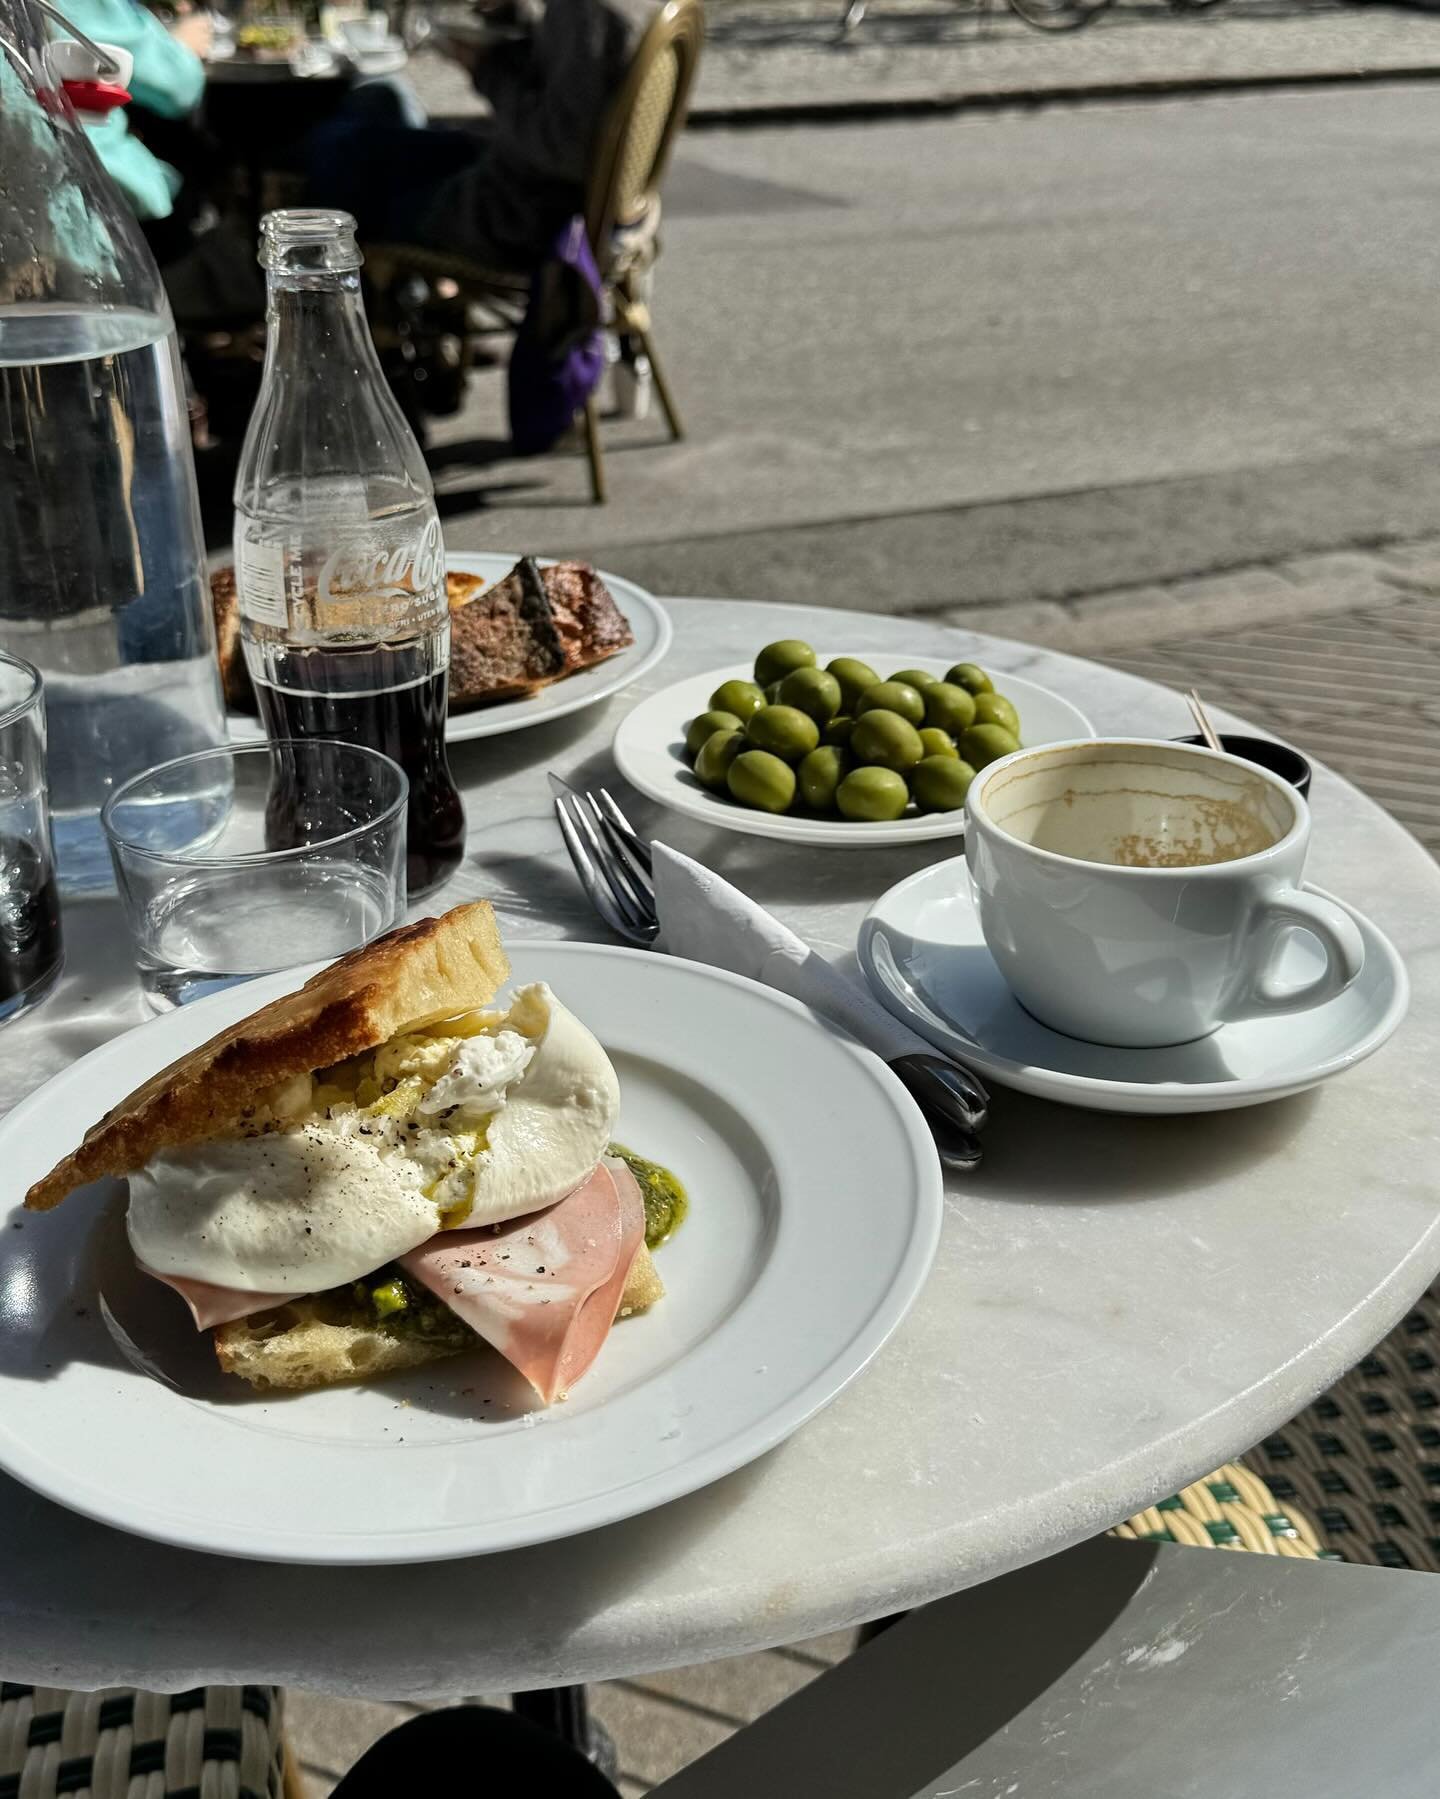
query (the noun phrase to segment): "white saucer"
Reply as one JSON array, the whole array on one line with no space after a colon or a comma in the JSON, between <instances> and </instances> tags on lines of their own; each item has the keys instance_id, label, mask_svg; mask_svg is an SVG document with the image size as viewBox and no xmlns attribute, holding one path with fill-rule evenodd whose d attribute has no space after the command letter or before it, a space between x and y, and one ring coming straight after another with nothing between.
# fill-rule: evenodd
<instances>
[{"instance_id":1,"label":"white saucer","mask_svg":"<svg viewBox=\"0 0 1440 1799\"><path fill-rule=\"evenodd\" d=\"M1398 952L1374 924L1335 896L1307 884L1307 890L1331 899L1354 918L1365 939L1365 966L1356 983L1328 1003L1304 1012L1240 1021L1196 1042L1156 1049L1130 1049L1087 1043L1050 1029L1028 1014L1013 997L984 943L963 856L925 868L883 894L862 922L857 955L868 983L886 1008L937 1046L1001 1084L1056 1101L1106 1111L1166 1114L1243 1107L1304 1091L1369 1056L1393 1034L1409 1006L1409 979ZM1280 976L1298 982L1318 973L1321 955L1311 939L1296 933L1281 954Z\"/></svg>"}]
</instances>

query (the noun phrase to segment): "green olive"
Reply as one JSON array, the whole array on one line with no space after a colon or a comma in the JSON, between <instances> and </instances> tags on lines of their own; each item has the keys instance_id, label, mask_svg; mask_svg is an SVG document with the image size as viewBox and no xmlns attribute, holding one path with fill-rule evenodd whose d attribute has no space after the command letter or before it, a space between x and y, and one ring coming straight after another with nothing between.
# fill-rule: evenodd
<instances>
[{"instance_id":1,"label":"green olive","mask_svg":"<svg viewBox=\"0 0 1440 1799\"><path fill-rule=\"evenodd\" d=\"M745 727L750 743L758 750L768 752L790 763L797 763L819 744L819 728L813 719L795 707L783 705L767 705L751 716Z\"/></svg>"},{"instance_id":2,"label":"green olive","mask_svg":"<svg viewBox=\"0 0 1440 1799\"><path fill-rule=\"evenodd\" d=\"M762 687L780 680L795 669L815 666L817 659L812 647L801 640L787 639L768 644L757 655L754 668L754 678Z\"/></svg>"},{"instance_id":3,"label":"green olive","mask_svg":"<svg viewBox=\"0 0 1440 1799\"><path fill-rule=\"evenodd\" d=\"M842 657L831 660L826 670L839 681L841 689L841 702L845 712L854 712L855 703L866 689L879 683L880 677L872 667L856 658Z\"/></svg>"},{"instance_id":4,"label":"green olive","mask_svg":"<svg viewBox=\"0 0 1440 1799\"><path fill-rule=\"evenodd\" d=\"M992 692L979 695L975 701L974 724L994 724L1002 726L1018 739L1020 735L1020 719L1014 706L1005 696Z\"/></svg>"},{"instance_id":5,"label":"green olive","mask_svg":"<svg viewBox=\"0 0 1440 1799\"><path fill-rule=\"evenodd\" d=\"M822 727L821 738L823 744L829 745L848 746L855 722L854 718L843 713L831 719Z\"/></svg>"},{"instance_id":6,"label":"green olive","mask_svg":"<svg viewBox=\"0 0 1440 1799\"><path fill-rule=\"evenodd\" d=\"M696 776L707 789L722 793L727 790L727 777L731 763L748 747L744 731L736 730L714 732L701 747L696 757L694 768Z\"/></svg>"},{"instance_id":7,"label":"green olive","mask_svg":"<svg viewBox=\"0 0 1440 1799\"><path fill-rule=\"evenodd\" d=\"M906 810L909 796L905 781L897 772L881 767L860 767L847 774L840 783L836 793L836 806L843 818L865 822L889 822L900 818Z\"/></svg>"},{"instance_id":8,"label":"green olive","mask_svg":"<svg viewBox=\"0 0 1440 1799\"><path fill-rule=\"evenodd\" d=\"M922 691L928 687L938 683L940 677L923 670L911 668L897 672L889 677L889 681L908 685Z\"/></svg>"},{"instance_id":9,"label":"green olive","mask_svg":"<svg viewBox=\"0 0 1440 1799\"><path fill-rule=\"evenodd\" d=\"M993 691L993 684L989 676L977 665L966 661L955 665L949 670L945 678L947 682L964 688L973 695L977 696L982 693Z\"/></svg>"},{"instance_id":10,"label":"green olive","mask_svg":"<svg viewBox=\"0 0 1440 1799\"><path fill-rule=\"evenodd\" d=\"M728 777L729 792L743 805L773 813L785 812L793 802L796 790L796 779L793 769L778 757L764 751L751 749L739 754L731 764Z\"/></svg>"},{"instance_id":11,"label":"green olive","mask_svg":"<svg viewBox=\"0 0 1440 1799\"><path fill-rule=\"evenodd\" d=\"M916 727L925 722L925 703L919 690L902 683L882 682L866 690L857 703L857 717L873 710L883 710L896 713Z\"/></svg>"},{"instance_id":12,"label":"green olive","mask_svg":"<svg viewBox=\"0 0 1440 1799\"><path fill-rule=\"evenodd\" d=\"M951 755L934 755L924 759L909 772L909 786L919 808L927 812L951 811L963 805L966 793L975 773L971 765Z\"/></svg>"},{"instance_id":13,"label":"green olive","mask_svg":"<svg viewBox=\"0 0 1440 1799\"><path fill-rule=\"evenodd\" d=\"M950 682L938 682L924 692L926 723L957 736L975 722L977 701L964 687Z\"/></svg>"},{"instance_id":14,"label":"green olive","mask_svg":"<svg viewBox=\"0 0 1440 1799\"><path fill-rule=\"evenodd\" d=\"M834 676L818 668L808 667L793 671L780 682L779 702L804 712L822 727L840 711L840 685Z\"/></svg>"},{"instance_id":15,"label":"green olive","mask_svg":"<svg viewBox=\"0 0 1440 1799\"><path fill-rule=\"evenodd\" d=\"M1018 739L999 724L975 725L961 735L958 746L962 759L977 770L1021 748Z\"/></svg>"},{"instance_id":16,"label":"green olive","mask_svg":"<svg viewBox=\"0 0 1440 1799\"><path fill-rule=\"evenodd\" d=\"M857 722L848 748L856 763L902 772L918 763L924 757L924 746L913 724L895 713L881 710L865 713Z\"/></svg>"},{"instance_id":17,"label":"green olive","mask_svg":"<svg viewBox=\"0 0 1440 1799\"><path fill-rule=\"evenodd\" d=\"M709 708L730 712L743 721L760 708L765 702L763 690L753 682L733 678L721 684L710 696Z\"/></svg>"},{"instance_id":18,"label":"green olive","mask_svg":"<svg viewBox=\"0 0 1440 1799\"><path fill-rule=\"evenodd\" d=\"M782 680L778 679L767 684L763 690L766 705L774 705L780 702L780 691L783 684Z\"/></svg>"},{"instance_id":19,"label":"green olive","mask_svg":"<svg viewBox=\"0 0 1440 1799\"><path fill-rule=\"evenodd\" d=\"M817 811L833 810L837 788L851 766L845 749L835 746L822 746L811 751L800 762L797 773L800 793L807 806Z\"/></svg>"},{"instance_id":20,"label":"green olive","mask_svg":"<svg viewBox=\"0 0 1440 1799\"><path fill-rule=\"evenodd\" d=\"M687 730L685 741L686 752L693 759L709 737L717 732L732 732L742 729L742 720L738 715L724 710L711 708L693 720Z\"/></svg>"},{"instance_id":21,"label":"green olive","mask_svg":"<svg viewBox=\"0 0 1440 1799\"><path fill-rule=\"evenodd\" d=\"M958 759L958 750L953 739L946 731L931 726L920 730L918 734L926 757L940 756Z\"/></svg>"}]
</instances>

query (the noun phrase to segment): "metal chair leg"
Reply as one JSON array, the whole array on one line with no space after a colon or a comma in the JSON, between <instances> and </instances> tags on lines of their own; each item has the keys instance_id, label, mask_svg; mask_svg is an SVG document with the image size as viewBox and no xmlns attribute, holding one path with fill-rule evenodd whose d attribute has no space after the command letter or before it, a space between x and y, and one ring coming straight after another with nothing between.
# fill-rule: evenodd
<instances>
[{"instance_id":1,"label":"metal chair leg","mask_svg":"<svg viewBox=\"0 0 1440 1799\"><path fill-rule=\"evenodd\" d=\"M586 401L584 412L584 424L586 447L591 476L593 502L601 505L607 501L607 490L597 404L593 393Z\"/></svg>"},{"instance_id":2,"label":"metal chair leg","mask_svg":"<svg viewBox=\"0 0 1440 1799\"><path fill-rule=\"evenodd\" d=\"M586 1757L603 1774L612 1780L617 1776L618 1758L615 1744L609 1733L590 1715L585 1686L573 1686L512 1694L513 1710L528 1721L552 1732Z\"/></svg>"},{"instance_id":3,"label":"metal chair leg","mask_svg":"<svg viewBox=\"0 0 1440 1799\"><path fill-rule=\"evenodd\" d=\"M650 364L656 390L673 439L680 440L684 438L685 432L672 391L666 378L650 331L647 327L640 329L637 333Z\"/></svg>"}]
</instances>

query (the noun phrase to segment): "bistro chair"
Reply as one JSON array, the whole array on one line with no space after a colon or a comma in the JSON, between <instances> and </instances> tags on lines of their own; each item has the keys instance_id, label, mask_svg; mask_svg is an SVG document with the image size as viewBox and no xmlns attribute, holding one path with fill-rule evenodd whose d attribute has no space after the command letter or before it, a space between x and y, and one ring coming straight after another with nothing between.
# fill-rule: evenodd
<instances>
[{"instance_id":1,"label":"bistro chair","mask_svg":"<svg viewBox=\"0 0 1440 1799\"><path fill-rule=\"evenodd\" d=\"M733 1799L736 1794L842 1794L848 1799L901 1799L1059 1795L1072 1799L1349 1799L1433 1799L1440 1760L1440 1711L1432 1699L1440 1622L1428 1585L1372 1568L1272 1557L1199 1554L1178 1545L1099 1538L917 1610L659 1787L652 1799Z\"/></svg>"},{"instance_id":2,"label":"bistro chair","mask_svg":"<svg viewBox=\"0 0 1440 1799\"><path fill-rule=\"evenodd\" d=\"M705 32L701 0L667 0L646 31L603 124L593 152L584 213L587 238L600 276L608 331L637 341L650 361L656 392L673 440L684 436L680 413L657 350L645 281L658 253L659 194L674 142L684 120ZM489 268L444 251L383 244L365 246L371 281L390 292L407 279L454 282L462 302L489 310L511 328L519 322L529 295L530 271ZM584 408L583 423L594 501L604 503L607 491L598 409L593 394ZM461 366L470 367L473 335L467 323Z\"/></svg>"},{"instance_id":3,"label":"bistro chair","mask_svg":"<svg viewBox=\"0 0 1440 1799\"><path fill-rule=\"evenodd\" d=\"M83 1692L43 1688L0 1682L0 1792L28 1799L58 1799L62 1795L83 1795L85 1799L242 1799L301 1799L303 1789L283 1737L281 1694L273 1687L206 1687L168 1696L127 1688Z\"/></svg>"}]
</instances>

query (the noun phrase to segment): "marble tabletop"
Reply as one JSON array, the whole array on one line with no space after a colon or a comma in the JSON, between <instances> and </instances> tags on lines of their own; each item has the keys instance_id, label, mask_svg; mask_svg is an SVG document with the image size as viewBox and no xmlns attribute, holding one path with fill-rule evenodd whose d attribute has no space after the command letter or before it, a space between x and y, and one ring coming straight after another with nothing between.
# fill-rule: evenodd
<instances>
[{"instance_id":1,"label":"marble tabletop","mask_svg":"<svg viewBox=\"0 0 1440 1799\"><path fill-rule=\"evenodd\" d=\"M1323 1090L1248 1111L1143 1120L1081 1112L998 1089L981 1172L949 1184L943 1241L929 1285L890 1346L826 1412L757 1464L663 1510L561 1543L467 1562L361 1571L273 1566L165 1549L83 1520L0 1477L0 1665L8 1679L77 1687L130 1683L167 1691L205 1682L275 1681L339 1693L416 1698L605 1678L773 1645L936 1598L1094 1534L1239 1453L1322 1391L1390 1329L1440 1266L1440 1140L1431 1073L1440 1055L1440 869L1378 808L1322 768L1316 772L1311 878L1368 910L1406 956L1415 983L1411 1017L1387 1049ZM469 810L469 857L444 898L491 897L509 937L604 936L581 899L552 822L545 772L616 783L607 744L634 691L587 713L452 752ZM740 658L777 635L809 637L824 653L963 655L1064 690L1103 731L1173 735L1189 728L1181 701L1157 687L1070 658L909 621L769 605L676 601L673 651L643 690ZM953 846L821 852L737 836L633 800L635 823L723 871L837 960L851 959L859 917L876 894ZM0 1037L0 1102L8 1106L52 1072L143 1016L117 944L113 901L68 910L69 969L51 1002Z\"/></svg>"}]
</instances>

